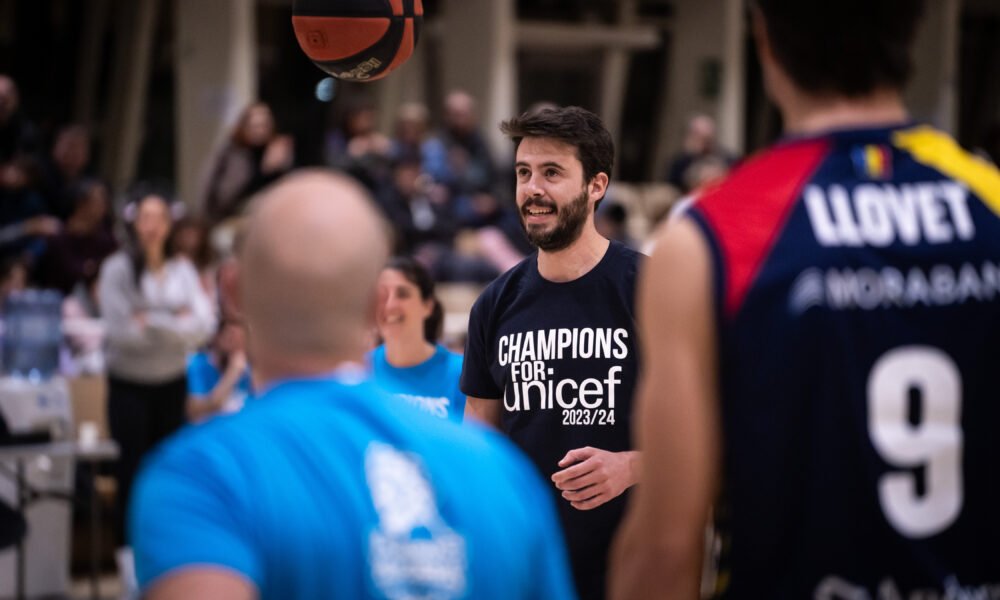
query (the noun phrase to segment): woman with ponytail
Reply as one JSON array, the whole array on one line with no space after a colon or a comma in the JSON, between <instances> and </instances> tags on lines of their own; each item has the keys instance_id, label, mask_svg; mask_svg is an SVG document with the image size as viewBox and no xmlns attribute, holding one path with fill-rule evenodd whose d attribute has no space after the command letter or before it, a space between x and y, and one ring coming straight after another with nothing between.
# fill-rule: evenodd
<instances>
[{"instance_id":1,"label":"woman with ponytail","mask_svg":"<svg viewBox=\"0 0 1000 600\"><path fill-rule=\"evenodd\" d=\"M120 447L120 457L116 464L119 492L115 529L120 543L125 542L125 514L133 482L142 458L160 441L184 424L187 393L186 370L187 355L199 347L214 330L216 319L213 304L202 288L197 271L185 257L172 255L170 239L177 206L164 193L140 186L124 211L130 237L123 249L109 256L101 267L97 283L97 298L107 334L108 418L111 434ZM118 552L119 564L126 587L130 585L128 549Z\"/></svg>"},{"instance_id":2,"label":"woman with ponytail","mask_svg":"<svg viewBox=\"0 0 1000 600\"><path fill-rule=\"evenodd\" d=\"M434 282L425 268L411 258L397 257L390 260L379 277L378 288L380 301L376 317L379 334L383 343L370 353L370 361L374 381L388 392L436 416L460 422L464 413L465 395L458 389L462 366L462 357L437 343L443 323L443 309L434 294Z\"/></svg>"}]
</instances>

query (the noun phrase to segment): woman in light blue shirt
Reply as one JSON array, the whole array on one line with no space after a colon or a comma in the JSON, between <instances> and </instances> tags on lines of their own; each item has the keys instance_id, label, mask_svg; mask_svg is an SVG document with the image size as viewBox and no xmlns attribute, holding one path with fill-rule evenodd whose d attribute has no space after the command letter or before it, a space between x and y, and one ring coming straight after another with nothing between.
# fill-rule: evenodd
<instances>
[{"instance_id":1,"label":"woman in light blue shirt","mask_svg":"<svg viewBox=\"0 0 1000 600\"><path fill-rule=\"evenodd\" d=\"M219 414L238 412L252 393L251 379L245 349L245 332L242 324L234 321L222 321L210 345L189 357L187 368L188 396L186 410L189 422L201 422Z\"/></svg>"},{"instance_id":2,"label":"woman in light blue shirt","mask_svg":"<svg viewBox=\"0 0 1000 600\"><path fill-rule=\"evenodd\" d=\"M380 301L377 316L378 330L383 343L370 353L369 358L374 382L384 390L435 416L461 422L464 413L465 397L459 389L459 380L462 368L462 357L437 343L443 321L443 309L434 294L434 282L425 268L411 258L397 257L390 260L379 277L378 286Z\"/></svg>"}]
</instances>

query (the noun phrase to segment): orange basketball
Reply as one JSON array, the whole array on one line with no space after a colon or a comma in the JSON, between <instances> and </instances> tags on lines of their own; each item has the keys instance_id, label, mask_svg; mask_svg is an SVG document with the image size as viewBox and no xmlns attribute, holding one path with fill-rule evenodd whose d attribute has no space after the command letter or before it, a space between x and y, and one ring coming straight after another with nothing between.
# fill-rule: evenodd
<instances>
[{"instance_id":1,"label":"orange basketball","mask_svg":"<svg viewBox=\"0 0 1000 600\"><path fill-rule=\"evenodd\" d=\"M346 81L371 81L381 78L403 63L412 55L421 28L423 11L422 0L294 0L292 22L296 37L304 53L319 67L333 76Z\"/></svg>"}]
</instances>

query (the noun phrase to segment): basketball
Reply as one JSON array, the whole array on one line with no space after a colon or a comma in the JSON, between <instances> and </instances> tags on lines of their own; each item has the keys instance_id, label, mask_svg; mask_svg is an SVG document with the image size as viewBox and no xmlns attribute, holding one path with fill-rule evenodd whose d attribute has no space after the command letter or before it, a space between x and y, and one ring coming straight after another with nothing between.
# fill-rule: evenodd
<instances>
[{"instance_id":1,"label":"basketball","mask_svg":"<svg viewBox=\"0 0 1000 600\"><path fill-rule=\"evenodd\" d=\"M293 6L293 28L299 44L306 55L320 68L338 79L349 81L373 81L381 78L405 62L412 54L419 36L423 12L422 0L295 0Z\"/></svg>"}]
</instances>

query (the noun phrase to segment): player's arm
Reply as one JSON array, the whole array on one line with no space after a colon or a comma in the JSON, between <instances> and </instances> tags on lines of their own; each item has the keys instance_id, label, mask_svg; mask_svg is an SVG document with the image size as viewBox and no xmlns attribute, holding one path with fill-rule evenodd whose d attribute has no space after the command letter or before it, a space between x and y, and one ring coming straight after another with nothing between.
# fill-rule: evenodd
<instances>
[{"instance_id":1,"label":"player's arm","mask_svg":"<svg viewBox=\"0 0 1000 600\"><path fill-rule=\"evenodd\" d=\"M501 401L494 399L484 399L471 396L467 396L464 415L466 420L471 419L487 424L495 428L499 429L501 416Z\"/></svg>"},{"instance_id":2,"label":"player's arm","mask_svg":"<svg viewBox=\"0 0 1000 600\"><path fill-rule=\"evenodd\" d=\"M610 597L616 600L644 598L698 598L704 528L716 488L719 448L716 377L717 369L710 256L705 240L693 222L687 218L667 228L642 273L639 291L639 323L643 348L643 369L639 384L637 420L638 446L644 453L640 481L612 551Z\"/></svg>"},{"instance_id":3,"label":"player's arm","mask_svg":"<svg viewBox=\"0 0 1000 600\"><path fill-rule=\"evenodd\" d=\"M204 568L199 567L184 570L167 575L153 585L144 596L148 600L253 600L258 598L256 588L246 579L234 573L219 569Z\"/></svg>"},{"instance_id":4,"label":"player's arm","mask_svg":"<svg viewBox=\"0 0 1000 600\"><path fill-rule=\"evenodd\" d=\"M137 577L144 597L156 600L219 598L241 600L257 598L263 569L259 546L248 526L248 487L243 477L222 469L213 459L221 458L222 448L208 443L205 437L196 444L168 446L146 463L135 485L129 512L130 543L134 552Z\"/></svg>"}]
</instances>

